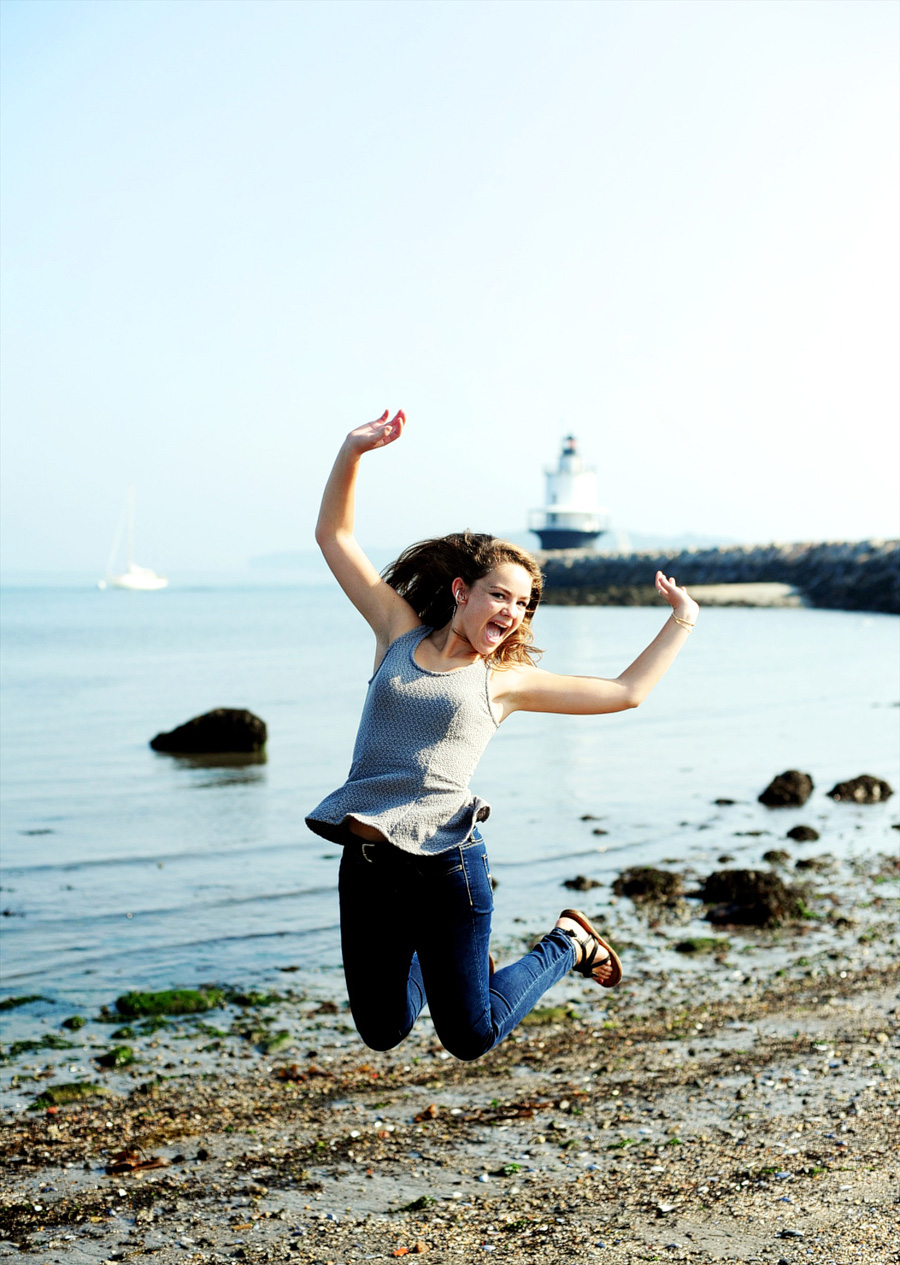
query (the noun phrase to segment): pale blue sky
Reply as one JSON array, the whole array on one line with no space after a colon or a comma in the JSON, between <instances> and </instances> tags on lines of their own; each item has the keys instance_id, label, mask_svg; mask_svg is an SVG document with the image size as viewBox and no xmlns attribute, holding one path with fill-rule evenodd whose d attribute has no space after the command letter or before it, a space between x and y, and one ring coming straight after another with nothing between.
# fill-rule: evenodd
<instances>
[{"instance_id":1,"label":"pale blue sky","mask_svg":"<svg viewBox=\"0 0 900 1265\"><path fill-rule=\"evenodd\" d=\"M706 533L753 541L895 535L898 530L898 5L888 0L547 3L213 0L3 0L3 396L2 541L5 568L102 569L129 481L139 488L138 560L164 571L241 566L255 553L309 547L319 491L343 433L387 408L405 407L410 423L402 444L368 459L360 500L360 537L374 548L463 527L510 532L543 497L542 470L570 428L599 467L601 492L618 525L654 534Z\"/></svg>"}]
</instances>

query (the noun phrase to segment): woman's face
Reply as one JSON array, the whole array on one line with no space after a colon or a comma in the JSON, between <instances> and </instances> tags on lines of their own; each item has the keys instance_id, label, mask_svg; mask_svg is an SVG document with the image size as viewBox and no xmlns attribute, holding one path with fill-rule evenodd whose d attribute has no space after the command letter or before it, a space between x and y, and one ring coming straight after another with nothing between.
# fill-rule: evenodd
<instances>
[{"instance_id":1,"label":"woman's face","mask_svg":"<svg viewBox=\"0 0 900 1265\"><path fill-rule=\"evenodd\" d=\"M452 625L465 636L476 651L483 656L490 656L521 624L526 614L531 595L532 581L528 571L519 564L509 562L501 564L471 586L467 586L460 577L453 582L453 590L458 606Z\"/></svg>"}]
</instances>

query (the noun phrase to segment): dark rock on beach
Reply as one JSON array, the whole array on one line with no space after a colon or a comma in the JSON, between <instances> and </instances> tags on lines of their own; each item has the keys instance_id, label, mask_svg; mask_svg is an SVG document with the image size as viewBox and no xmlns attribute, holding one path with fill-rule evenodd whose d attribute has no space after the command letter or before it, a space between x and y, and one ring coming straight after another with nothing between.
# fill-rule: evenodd
<instances>
[{"instance_id":1,"label":"dark rock on beach","mask_svg":"<svg viewBox=\"0 0 900 1265\"><path fill-rule=\"evenodd\" d=\"M572 879L564 881L562 885L566 888L575 891L585 892L602 885L597 880L591 879L583 875L579 875Z\"/></svg>"},{"instance_id":2,"label":"dark rock on beach","mask_svg":"<svg viewBox=\"0 0 900 1265\"><path fill-rule=\"evenodd\" d=\"M646 866L637 866L624 870L612 885L613 892L619 896L627 896L636 903L665 901L681 894L683 890L683 881L679 874Z\"/></svg>"},{"instance_id":3,"label":"dark rock on beach","mask_svg":"<svg viewBox=\"0 0 900 1265\"><path fill-rule=\"evenodd\" d=\"M886 782L871 775L861 775L853 779L836 784L827 794L832 800L847 802L855 802L861 804L868 804L886 801L893 793L893 788Z\"/></svg>"},{"instance_id":4,"label":"dark rock on beach","mask_svg":"<svg viewBox=\"0 0 900 1265\"><path fill-rule=\"evenodd\" d=\"M769 864L778 866L787 864L790 859L790 855L786 850L780 849L770 849L764 853L762 859Z\"/></svg>"},{"instance_id":5,"label":"dark rock on beach","mask_svg":"<svg viewBox=\"0 0 900 1265\"><path fill-rule=\"evenodd\" d=\"M156 751L174 754L203 755L218 753L255 753L261 751L267 740L266 724L249 710L219 708L192 719L169 732L157 734L149 745Z\"/></svg>"},{"instance_id":6,"label":"dark rock on beach","mask_svg":"<svg viewBox=\"0 0 900 1265\"><path fill-rule=\"evenodd\" d=\"M795 863L795 870L808 871L818 873L827 872L835 867L834 857L826 856L804 858L798 859Z\"/></svg>"},{"instance_id":7,"label":"dark rock on beach","mask_svg":"<svg viewBox=\"0 0 900 1265\"><path fill-rule=\"evenodd\" d=\"M786 885L780 877L771 871L739 870L716 871L706 879L699 893L705 903L712 906L706 916L713 923L767 927L771 927L803 915L805 908L799 891Z\"/></svg>"},{"instance_id":8,"label":"dark rock on beach","mask_svg":"<svg viewBox=\"0 0 900 1265\"><path fill-rule=\"evenodd\" d=\"M797 842L813 842L820 838L819 832L813 828L805 825L798 825L788 831L786 837Z\"/></svg>"},{"instance_id":9,"label":"dark rock on beach","mask_svg":"<svg viewBox=\"0 0 900 1265\"><path fill-rule=\"evenodd\" d=\"M774 808L787 807L800 807L807 801L813 789L813 781L809 774L794 770L789 770L775 777L758 797L758 801L768 807Z\"/></svg>"}]
</instances>

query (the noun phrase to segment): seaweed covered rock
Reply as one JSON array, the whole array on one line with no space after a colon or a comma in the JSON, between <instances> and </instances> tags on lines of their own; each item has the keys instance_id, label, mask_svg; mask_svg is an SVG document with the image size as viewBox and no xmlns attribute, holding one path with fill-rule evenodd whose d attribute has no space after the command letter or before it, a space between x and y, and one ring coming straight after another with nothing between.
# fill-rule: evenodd
<instances>
[{"instance_id":1,"label":"seaweed covered rock","mask_svg":"<svg viewBox=\"0 0 900 1265\"><path fill-rule=\"evenodd\" d=\"M199 990L185 989L150 992L131 991L117 998L115 1005L118 1014L126 1018L145 1018L163 1015L175 1015L199 1013L216 1008L222 1004L224 993L222 989L209 988Z\"/></svg>"},{"instance_id":2,"label":"seaweed covered rock","mask_svg":"<svg viewBox=\"0 0 900 1265\"><path fill-rule=\"evenodd\" d=\"M772 781L758 797L758 801L768 807L776 808L783 807L800 807L807 801L813 789L813 781L809 774L794 770L788 770L775 777Z\"/></svg>"},{"instance_id":3,"label":"seaweed covered rock","mask_svg":"<svg viewBox=\"0 0 900 1265\"><path fill-rule=\"evenodd\" d=\"M194 718L167 733L158 733L150 743L151 749L169 754L203 755L229 753L256 753L262 750L267 740L266 723L247 709L218 708Z\"/></svg>"},{"instance_id":4,"label":"seaweed covered rock","mask_svg":"<svg viewBox=\"0 0 900 1265\"><path fill-rule=\"evenodd\" d=\"M845 782L838 783L827 793L829 797L837 801L854 802L861 804L868 804L886 801L893 793L893 789L888 783L871 775L862 775Z\"/></svg>"},{"instance_id":5,"label":"seaweed covered rock","mask_svg":"<svg viewBox=\"0 0 900 1265\"><path fill-rule=\"evenodd\" d=\"M102 1086L80 1081L78 1082L65 1082L47 1088L35 1098L29 1109L35 1111L50 1107L55 1107L85 1100L90 1098L110 1096L110 1091Z\"/></svg>"},{"instance_id":6,"label":"seaweed covered rock","mask_svg":"<svg viewBox=\"0 0 900 1265\"><path fill-rule=\"evenodd\" d=\"M712 906L705 917L713 923L769 927L803 916L805 908L801 895L797 890L786 885L778 875L771 871L739 870L724 870L715 872L708 877L698 893L707 905Z\"/></svg>"},{"instance_id":7,"label":"seaweed covered rock","mask_svg":"<svg viewBox=\"0 0 900 1265\"><path fill-rule=\"evenodd\" d=\"M135 1060L135 1055L132 1047L125 1045L120 1045L111 1048L105 1053L96 1058L98 1065L107 1069L117 1069L132 1064Z\"/></svg>"},{"instance_id":8,"label":"seaweed covered rock","mask_svg":"<svg viewBox=\"0 0 900 1265\"><path fill-rule=\"evenodd\" d=\"M613 892L619 896L627 896L636 903L663 902L680 895L683 890L683 882L679 874L646 866L636 866L623 871L612 885Z\"/></svg>"},{"instance_id":9,"label":"seaweed covered rock","mask_svg":"<svg viewBox=\"0 0 900 1265\"><path fill-rule=\"evenodd\" d=\"M730 948L730 942L727 938L717 937L692 937L676 943L673 947L675 951L684 954L716 954L724 956Z\"/></svg>"}]
</instances>

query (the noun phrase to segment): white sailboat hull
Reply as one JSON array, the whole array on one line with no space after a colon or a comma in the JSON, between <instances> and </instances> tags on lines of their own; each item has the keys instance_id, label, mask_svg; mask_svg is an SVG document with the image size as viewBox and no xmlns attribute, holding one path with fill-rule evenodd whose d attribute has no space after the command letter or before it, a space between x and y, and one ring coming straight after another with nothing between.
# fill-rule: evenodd
<instances>
[{"instance_id":1,"label":"white sailboat hull","mask_svg":"<svg viewBox=\"0 0 900 1265\"><path fill-rule=\"evenodd\" d=\"M168 578L159 575L151 569L142 567L132 564L128 571L122 574L109 576L106 581L106 587L110 587L136 591L153 591L168 587Z\"/></svg>"}]
</instances>

